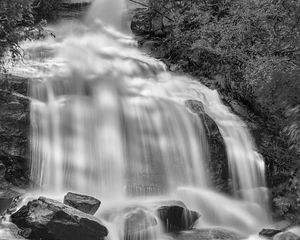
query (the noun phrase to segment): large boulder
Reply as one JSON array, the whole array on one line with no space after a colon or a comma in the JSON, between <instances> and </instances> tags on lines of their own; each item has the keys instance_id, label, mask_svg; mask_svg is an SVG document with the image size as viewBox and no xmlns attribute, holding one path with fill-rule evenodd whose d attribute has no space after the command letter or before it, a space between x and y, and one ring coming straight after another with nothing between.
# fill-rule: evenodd
<instances>
[{"instance_id":1,"label":"large boulder","mask_svg":"<svg viewBox=\"0 0 300 240\"><path fill-rule=\"evenodd\" d=\"M220 191L226 192L230 192L230 184L228 166L228 162L225 143L217 125L212 118L205 113L204 107L203 103L197 100L186 100L185 105L192 113L197 115L203 123L205 130L209 146L210 154L211 159L209 163L209 168L211 173L211 177L214 184Z\"/></svg>"},{"instance_id":2,"label":"large boulder","mask_svg":"<svg viewBox=\"0 0 300 240\"><path fill-rule=\"evenodd\" d=\"M64 204L68 205L81 211L88 214L94 215L100 206L101 202L97 199L93 197L85 195L78 194L69 192L64 198Z\"/></svg>"},{"instance_id":3,"label":"large boulder","mask_svg":"<svg viewBox=\"0 0 300 240\"><path fill-rule=\"evenodd\" d=\"M153 235L154 237L156 232L155 226L156 227L158 222L157 221L155 215L148 210L138 207L134 209L133 209L126 214L124 220L124 239L127 240L134 239L138 240L147 239L152 239Z\"/></svg>"},{"instance_id":4,"label":"large boulder","mask_svg":"<svg viewBox=\"0 0 300 240\"><path fill-rule=\"evenodd\" d=\"M108 230L99 219L54 200L41 197L37 200L34 200L30 202L15 213L11 217L12 222L22 229L31 229L28 238L32 239L55 240L101 240L108 235Z\"/></svg>"},{"instance_id":5,"label":"large boulder","mask_svg":"<svg viewBox=\"0 0 300 240\"><path fill-rule=\"evenodd\" d=\"M162 222L164 227L167 232L172 232L186 230L191 229L194 225L196 221L200 218L200 214L198 212L190 210L185 206L185 204L179 201L173 201L169 202L166 202L162 203L162 205L157 208L157 214L160 219Z\"/></svg>"},{"instance_id":6,"label":"large boulder","mask_svg":"<svg viewBox=\"0 0 300 240\"><path fill-rule=\"evenodd\" d=\"M174 240L223 240L237 240L244 239L244 237L239 234L232 231L227 230L219 228L211 228L207 229L191 229L193 230L179 232L172 235Z\"/></svg>"},{"instance_id":7,"label":"large boulder","mask_svg":"<svg viewBox=\"0 0 300 240\"><path fill-rule=\"evenodd\" d=\"M267 238L272 238L277 234L283 231L275 229L263 229L259 232L259 236L261 236Z\"/></svg>"}]
</instances>

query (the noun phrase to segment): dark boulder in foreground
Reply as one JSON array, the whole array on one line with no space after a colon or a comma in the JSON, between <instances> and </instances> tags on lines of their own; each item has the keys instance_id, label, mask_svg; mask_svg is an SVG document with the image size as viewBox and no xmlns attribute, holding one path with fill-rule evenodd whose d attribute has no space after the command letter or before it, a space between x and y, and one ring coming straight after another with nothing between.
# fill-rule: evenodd
<instances>
[{"instance_id":1,"label":"dark boulder in foreground","mask_svg":"<svg viewBox=\"0 0 300 240\"><path fill-rule=\"evenodd\" d=\"M259 236L261 236L267 238L272 238L277 234L283 231L279 230L273 229L263 229L259 232Z\"/></svg>"},{"instance_id":2,"label":"dark boulder in foreground","mask_svg":"<svg viewBox=\"0 0 300 240\"><path fill-rule=\"evenodd\" d=\"M172 232L186 230L192 228L196 221L200 218L200 214L197 212L190 210L181 202L171 201L170 204L166 204L161 206L157 209L158 216L161 220L167 232Z\"/></svg>"},{"instance_id":3,"label":"dark boulder in foreground","mask_svg":"<svg viewBox=\"0 0 300 240\"><path fill-rule=\"evenodd\" d=\"M108 230L99 219L54 200L41 197L37 200L34 200L30 202L15 213L11 217L12 222L22 229L30 229L28 239L58 240L101 240L108 235Z\"/></svg>"},{"instance_id":4,"label":"dark boulder in foreground","mask_svg":"<svg viewBox=\"0 0 300 240\"><path fill-rule=\"evenodd\" d=\"M194 229L187 231L178 232L178 233L172 235L174 240L223 240L239 240L245 238L239 234L232 231L227 230L219 228L210 228L208 229Z\"/></svg>"},{"instance_id":5,"label":"dark boulder in foreground","mask_svg":"<svg viewBox=\"0 0 300 240\"><path fill-rule=\"evenodd\" d=\"M95 214L98 209L100 206L101 202L97 199L93 197L79 194L69 192L64 198L64 204L68 205L81 211L88 214Z\"/></svg>"}]
</instances>

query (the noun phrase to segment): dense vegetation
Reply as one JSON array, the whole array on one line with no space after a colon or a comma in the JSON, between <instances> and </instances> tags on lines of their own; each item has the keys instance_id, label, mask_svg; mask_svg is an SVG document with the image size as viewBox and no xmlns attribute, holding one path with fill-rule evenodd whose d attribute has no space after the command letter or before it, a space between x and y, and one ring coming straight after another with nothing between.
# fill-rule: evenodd
<instances>
[{"instance_id":1,"label":"dense vegetation","mask_svg":"<svg viewBox=\"0 0 300 240\"><path fill-rule=\"evenodd\" d=\"M274 199L273 203L278 216L295 218L299 212L300 202L300 173L298 169L299 165L300 141L300 0L190 0L180 1L170 0L150 0L149 4L152 15L161 16L164 34L159 33L155 38L162 38L158 52L163 52L163 58L172 63L182 70L211 80L220 91L229 92L263 118L269 130L275 132L272 138L259 143L259 148L265 157L268 169L269 183L273 190Z\"/></svg>"},{"instance_id":2,"label":"dense vegetation","mask_svg":"<svg viewBox=\"0 0 300 240\"><path fill-rule=\"evenodd\" d=\"M19 45L20 42L26 40L33 40L38 39L45 36L46 33L45 28L46 23L46 19L51 19L55 13L57 9L57 4L60 0L1 0L0 2L0 70L4 70L1 67L2 66L1 61L3 61L3 54L8 50L11 54L12 59L22 57L22 51Z\"/></svg>"}]
</instances>

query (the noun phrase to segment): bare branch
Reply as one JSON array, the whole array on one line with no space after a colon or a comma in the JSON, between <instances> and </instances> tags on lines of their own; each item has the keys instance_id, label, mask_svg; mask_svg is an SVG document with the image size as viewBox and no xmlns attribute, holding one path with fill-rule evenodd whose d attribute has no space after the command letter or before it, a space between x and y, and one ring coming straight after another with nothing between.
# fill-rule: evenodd
<instances>
[{"instance_id":1,"label":"bare branch","mask_svg":"<svg viewBox=\"0 0 300 240\"><path fill-rule=\"evenodd\" d=\"M174 22L174 19L172 19L167 16L156 9L153 9L154 11L163 17L169 20L170 21ZM149 6L143 3L133 0L129 0L129 1L140 5L145 7L149 8Z\"/></svg>"}]
</instances>

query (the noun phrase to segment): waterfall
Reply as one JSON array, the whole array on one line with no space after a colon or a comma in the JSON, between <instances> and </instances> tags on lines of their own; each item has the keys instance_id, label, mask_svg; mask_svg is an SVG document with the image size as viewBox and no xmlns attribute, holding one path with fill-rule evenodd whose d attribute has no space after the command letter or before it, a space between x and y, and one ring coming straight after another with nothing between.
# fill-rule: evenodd
<instances>
[{"instance_id":1,"label":"waterfall","mask_svg":"<svg viewBox=\"0 0 300 240\"><path fill-rule=\"evenodd\" d=\"M90 194L107 202L107 209L133 202L149 210L144 203L145 199L173 199L182 200L190 207L203 213L202 226L224 226L253 233L268 221L268 211L263 159L258 153L246 125L223 104L217 92L209 89L191 77L168 72L164 64L140 51L132 37L121 32L120 25L124 1L99 1L93 3L86 22L56 27L58 38L23 44L27 56L25 61L14 67L14 72L35 79L31 87L32 161L31 173L33 180L44 193L58 194L68 191ZM215 121L226 145L229 170L233 184L234 198L224 195L216 191L209 177L208 166L210 155L205 124L200 118L185 107L185 101L192 99L202 103L205 113ZM125 216L115 215L115 218L106 218L114 236L123 223L120 219Z\"/></svg>"}]
</instances>

